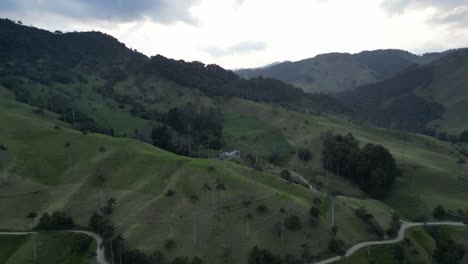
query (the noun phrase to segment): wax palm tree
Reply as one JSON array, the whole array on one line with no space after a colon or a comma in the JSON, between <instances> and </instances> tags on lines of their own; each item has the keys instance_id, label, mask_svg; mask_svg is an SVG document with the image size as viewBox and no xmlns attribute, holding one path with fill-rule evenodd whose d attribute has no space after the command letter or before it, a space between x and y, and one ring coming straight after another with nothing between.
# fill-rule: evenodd
<instances>
[{"instance_id":1,"label":"wax palm tree","mask_svg":"<svg viewBox=\"0 0 468 264\"><path fill-rule=\"evenodd\" d=\"M249 198L248 200L244 200L242 203L242 207L245 208L247 212L246 217L246 223L247 221L246 229L246 233L248 239L250 235L250 228L249 221L252 217L251 213L250 212L250 208L252 204L252 202Z\"/></svg>"},{"instance_id":2,"label":"wax palm tree","mask_svg":"<svg viewBox=\"0 0 468 264\"><path fill-rule=\"evenodd\" d=\"M281 207L279 211L281 215L281 240L284 241L284 216L286 213L286 209L282 208Z\"/></svg>"},{"instance_id":3,"label":"wax palm tree","mask_svg":"<svg viewBox=\"0 0 468 264\"><path fill-rule=\"evenodd\" d=\"M96 171L96 180L97 180L100 187L100 192L101 204L101 208L104 208L104 200L103 191L104 185L107 181L107 177L105 176L100 168L99 167Z\"/></svg>"},{"instance_id":4,"label":"wax palm tree","mask_svg":"<svg viewBox=\"0 0 468 264\"><path fill-rule=\"evenodd\" d=\"M119 256L119 264L122 264L122 254L124 246L124 243L125 239L122 234L119 233L116 238L117 242L118 249L119 253L118 252Z\"/></svg>"},{"instance_id":5,"label":"wax palm tree","mask_svg":"<svg viewBox=\"0 0 468 264\"><path fill-rule=\"evenodd\" d=\"M219 221L221 221L222 215L221 198L221 193L226 190L226 187L224 183L218 178L216 181L216 187L215 187L218 193L218 199L219 217Z\"/></svg>"},{"instance_id":6,"label":"wax palm tree","mask_svg":"<svg viewBox=\"0 0 468 264\"><path fill-rule=\"evenodd\" d=\"M193 208L193 241L195 245L196 243L196 215L195 208ZM190 196L189 201L192 205L192 206L196 207L194 206L199 202L199 198L197 194L196 195L195 193Z\"/></svg>"},{"instance_id":7,"label":"wax palm tree","mask_svg":"<svg viewBox=\"0 0 468 264\"><path fill-rule=\"evenodd\" d=\"M176 192L174 190L170 189L169 188L165 194L165 197L172 200L176 195ZM172 211L171 214L170 228L170 232L169 235L173 235L173 216L174 212ZM175 207L171 206L172 210L173 210L175 209L173 208Z\"/></svg>"},{"instance_id":8,"label":"wax palm tree","mask_svg":"<svg viewBox=\"0 0 468 264\"><path fill-rule=\"evenodd\" d=\"M25 217L31 221L31 227L32 233L31 233L33 244L33 250L34 262L37 262L36 246L35 239L35 234L33 230L35 218L37 217L37 213L35 212L29 212Z\"/></svg>"},{"instance_id":9,"label":"wax palm tree","mask_svg":"<svg viewBox=\"0 0 468 264\"><path fill-rule=\"evenodd\" d=\"M70 142L66 142L64 146L67 150L68 148L68 153L69 165L70 170L72 167L71 151L71 144Z\"/></svg>"}]
</instances>

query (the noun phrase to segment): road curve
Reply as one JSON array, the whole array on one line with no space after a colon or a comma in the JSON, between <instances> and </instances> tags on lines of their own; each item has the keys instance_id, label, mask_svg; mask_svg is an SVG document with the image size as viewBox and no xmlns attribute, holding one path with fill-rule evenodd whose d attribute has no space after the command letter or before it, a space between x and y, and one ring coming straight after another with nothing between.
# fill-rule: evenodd
<instances>
[{"instance_id":1,"label":"road curve","mask_svg":"<svg viewBox=\"0 0 468 264\"><path fill-rule=\"evenodd\" d=\"M394 239L389 240L377 241L362 242L355 245L348 249L344 256L344 257L337 256L332 258L313 263L310 264L325 264L332 263L351 256L359 250L366 247L370 246L383 245L393 244L403 241L406 230L414 227L425 226L451 226L466 227L467 225L463 223L457 222L437 222L419 223L415 223L403 222L399 231L398 236Z\"/></svg>"},{"instance_id":2,"label":"road curve","mask_svg":"<svg viewBox=\"0 0 468 264\"><path fill-rule=\"evenodd\" d=\"M75 230L60 230L61 232L65 232L83 234L93 238L96 242L97 247L96 250L96 260L98 264L109 264L109 263L105 258L104 249L105 248L101 246L103 241L103 240L101 236L92 232L87 231ZM0 232L0 235L24 235L35 234L39 232Z\"/></svg>"}]
</instances>

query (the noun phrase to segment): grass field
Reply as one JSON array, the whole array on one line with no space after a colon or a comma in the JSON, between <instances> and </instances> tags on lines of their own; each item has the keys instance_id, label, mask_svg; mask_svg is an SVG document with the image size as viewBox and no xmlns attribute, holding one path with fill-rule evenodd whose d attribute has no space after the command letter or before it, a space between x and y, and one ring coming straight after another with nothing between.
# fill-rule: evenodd
<instances>
[{"instance_id":1,"label":"grass field","mask_svg":"<svg viewBox=\"0 0 468 264\"><path fill-rule=\"evenodd\" d=\"M330 202L321 194L315 194L298 185L288 185L279 177L259 172L228 162L225 173L223 163L216 160L194 159L178 156L133 139L109 137L97 134L86 135L67 128L65 124L55 120L55 115L38 116L32 113L30 107L7 100L0 100L0 118L6 125L0 127L1 143L8 146L8 152L2 153L0 174L8 178L7 184L0 186L0 210L5 217L0 217L0 229L23 230L29 228L25 216L28 211L46 212L63 211L72 216L77 224L87 226L90 215L100 207L100 188L104 193L105 198L116 197L117 203L112 220L131 246L149 252L162 249L168 259L177 256L199 256L208 263L217 262L222 258L231 263L245 263L252 246L267 248L279 254L288 253L299 255L302 245L306 243L312 246L314 254L324 253L331 235L330 228ZM377 206L375 202L342 198L337 203L337 222L340 227L337 235L349 245L357 242L376 238L367 232L365 224L354 215L354 208L364 206L374 213L383 227L387 227L390 208ZM286 231L283 242L274 227L282 218L293 214L299 216L303 226L300 232ZM317 196L322 202L316 206L323 212L319 226L308 226L308 212ZM201 191L202 184L207 183L214 187L216 178L220 178L228 188L222 193ZM98 169L108 179L102 187L95 181ZM192 192L200 196L200 202L194 206L187 201ZM169 189L176 190L176 197L171 200L163 195ZM176 246L172 249L165 249L166 239L174 239ZM259 204L268 207L266 214L259 214L255 209ZM254 201L250 209L242 208L242 201L248 199ZM249 210L253 216L249 221L250 233L247 237L247 214ZM196 243L193 242L193 222L195 218L196 224ZM286 215L279 212L280 207L286 208ZM71 146L66 149L65 142L70 142ZM221 209L217 208L219 194ZM106 148L105 153L98 150L102 147ZM217 219L222 212L222 221ZM54 129L57 124L62 130ZM285 150L289 146L283 142Z\"/></svg>"},{"instance_id":2,"label":"grass field","mask_svg":"<svg viewBox=\"0 0 468 264\"><path fill-rule=\"evenodd\" d=\"M96 244L94 240L85 235L55 232L49 233L40 233L36 235L37 255L37 263L52 263L75 264L93 264L92 254L95 252ZM4 235L0 237L0 263L7 264L27 264L32 263L34 259L33 255L32 240L31 235L23 236L14 236Z\"/></svg>"},{"instance_id":3,"label":"grass field","mask_svg":"<svg viewBox=\"0 0 468 264\"><path fill-rule=\"evenodd\" d=\"M397 180L392 192L384 202L408 218L423 215L430 215L435 206L441 204L453 210L461 209L466 210L468 197L468 184L459 178L468 176L468 171L456 164L458 155L453 145L429 137L398 131L369 127L351 123L339 118L307 115L283 110L251 102L235 99L222 102L225 112L229 115L240 115L257 120L270 130L279 131L293 148L302 147L309 148L313 154L313 159L306 163L294 158L289 161L288 167L303 174L314 182L318 182L326 185L326 174L321 167L320 155L321 151L321 143L320 134L328 130L343 134L352 133L363 145L367 143L381 144L390 150L396 159L403 173ZM366 197L363 193L347 181L332 175L330 179L330 191L337 191L343 194L358 197ZM255 130L246 130L242 133L255 137ZM239 128L242 124L236 124Z\"/></svg>"}]
</instances>

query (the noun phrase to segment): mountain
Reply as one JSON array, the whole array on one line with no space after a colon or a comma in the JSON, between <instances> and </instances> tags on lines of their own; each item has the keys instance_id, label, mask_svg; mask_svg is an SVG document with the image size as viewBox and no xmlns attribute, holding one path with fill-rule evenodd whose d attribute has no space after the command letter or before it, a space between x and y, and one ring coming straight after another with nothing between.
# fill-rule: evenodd
<instances>
[{"instance_id":1,"label":"mountain","mask_svg":"<svg viewBox=\"0 0 468 264\"><path fill-rule=\"evenodd\" d=\"M467 152L462 147L427 136L364 125L340 116L355 106L326 95L310 94L277 80L261 78L246 81L219 66L173 60L159 55L149 58L127 48L112 37L97 32L79 33L53 33L0 20L0 190L0 230L28 230L31 223L24 216L30 211L38 212L39 216L34 223L52 221L42 213L61 212L71 217L79 228L89 228L105 237L104 246L108 255L114 253L114 261L123 252L123 263L227 263L240 264L282 258L278 263L314 262L336 255L358 242L389 238L395 235L395 218L432 220L433 208L440 204L461 221L466 217L466 186L467 172L457 161ZM93 261L89 249L98 246L82 238L41 230L37 238L39 263L89 263ZM386 177L384 167L373 170L382 154L390 158L399 175L386 191L387 196L375 200L354 180L324 166L322 152L326 146L324 139L331 133L336 135L338 150L329 158L342 163L342 171L358 170L378 184ZM2 235L0 239L0 263L31 263L32 253L31 235L14 240ZM424 228L407 235L412 251L401 252L410 263L426 263L434 254L434 240ZM416 67L401 78L411 86L431 86L437 78L427 81L427 70ZM224 161L214 158L221 149L241 151L242 158ZM467 244L464 233L455 231L454 242ZM390 259L396 248L372 248L384 253ZM452 71L457 71L461 62L450 60L439 67L454 63ZM462 78L462 68L450 77ZM113 240L120 233L125 240ZM362 259L350 263L363 263Z\"/></svg>"},{"instance_id":2,"label":"mountain","mask_svg":"<svg viewBox=\"0 0 468 264\"><path fill-rule=\"evenodd\" d=\"M54 33L32 27L23 26L3 18L0 22L0 85L14 93L17 100L47 111L51 111L60 115L60 119L73 125L74 129L103 133L111 135L137 138L147 142L153 142L155 138L172 136L171 144L163 148L185 155L190 155L202 146L218 149L222 147L221 123L222 117L215 103L217 97L236 97L314 112L344 112L345 110L337 101L329 96L317 94L306 94L300 89L278 80L267 78L242 79L232 72L215 65L207 65L197 62L188 62L166 58L160 55L149 57L130 49L111 36L97 32L81 32L63 33L58 31ZM186 120L194 112L200 116ZM201 122L200 118L207 122Z\"/></svg>"},{"instance_id":3,"label":"mountain","mask_svg":"<svg viewBox=\"0 0 468 264\"><path fill-rule=\"evenodd\" d=\"M393 77L377 83L365 85L350 91L337 94L337 98L354 110L357 118L380 126L415 131L425 131L431 134L448 132L457 137L463 130L468 129L468 116L463 114L468 110L468 77L466 73L468 69L468 49L458 49L426 65L411 67Z\"/></svg>"},{"instance_id":4,"label":"mountain","mask_svg":"<svg viewBox=\"0 0 468 264\"><path fill-rule=\"evenodd\" d=\"M446 53L431 53L420 56L412 54L406 51L398 50L376 50L374 51L364 51L358 54L338 53L323 54L312 58L294 62L285 62L270 66L254 69L247 69L236 71L237 74L247 79L260 76L279 79L286 82L301 88L307 92L334 93L352 90L359 86L380 81L387 78L391 77L407 68L416 64L426 64L440 57Z\"/></svg>"}]
</instances>

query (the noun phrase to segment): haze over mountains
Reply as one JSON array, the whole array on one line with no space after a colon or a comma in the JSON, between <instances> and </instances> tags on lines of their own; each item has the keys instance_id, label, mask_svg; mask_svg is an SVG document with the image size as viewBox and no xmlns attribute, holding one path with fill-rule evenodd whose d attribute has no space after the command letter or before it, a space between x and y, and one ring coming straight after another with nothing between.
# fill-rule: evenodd
<instances>
[{"instance_id":1,"label":"haze over mountains","mask_svg":"<svg viewBox=\"0 0 468 264\"><path fill-rule=\"evenodd\" d=\"M316 57L293 62L288 61L267 66L255 69L243 69L235 72L243 78L264 77L275 78L297 86L310 93L314 92L325 93L334 93L352 90L359 86L380 81L393 76L409 67L416 65L421 65L429 63L444 55L446 53L430 53L419 56L402 50L378 50L374 51L365 51L356 54L342 53L333 53L318 55Z\"/></svg>"}]
</instances>

